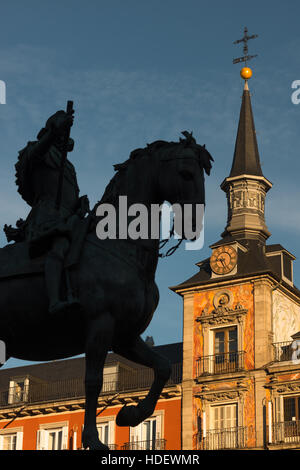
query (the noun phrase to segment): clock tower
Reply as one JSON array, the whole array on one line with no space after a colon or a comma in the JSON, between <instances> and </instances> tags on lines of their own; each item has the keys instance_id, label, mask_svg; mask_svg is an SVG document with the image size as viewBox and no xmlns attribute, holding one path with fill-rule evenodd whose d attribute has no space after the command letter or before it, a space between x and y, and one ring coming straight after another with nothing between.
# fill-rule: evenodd
<instances>
[{"instance_id":1,"label":"clock tower","mask_svg":"<svg viewBox=\"0 0 300 470\"><path fill-rule=\"evenodd\" d=\"M171 289L183 298L182 448L186 450L195 449L218 450L232 448L262 448L267 445L273 445L276 420L283 419L286 411L282 388L270 384L270 380L278 380L280 368L273 366L275 360L274 353L278 345L287 344L300 330L300 292L293 284L293 262L296 258L280 244L266 244L270 234L265 221L265 197L273 185L262 173L255 129L248 80L253 73L249 68L243 68L241 75L245 79L232 166L229 174L220 185L227 198L227 222L220 239L211 245L210 257L197 263L199 270L194 276ZM285 380L299 379L300 391L300 364L296 375L284 375Z\"/></svg>"}]
</instances>

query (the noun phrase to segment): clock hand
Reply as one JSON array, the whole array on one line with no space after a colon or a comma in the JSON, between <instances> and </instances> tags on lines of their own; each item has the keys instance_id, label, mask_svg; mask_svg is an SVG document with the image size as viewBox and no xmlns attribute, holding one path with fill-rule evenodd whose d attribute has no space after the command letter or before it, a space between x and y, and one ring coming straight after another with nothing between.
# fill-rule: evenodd
<instances>
[{"instance_id":1,"label":"clock hand","mask_svg":"<svg viewBox=\"0 0 300 470\"><path fill-rule=\"evenodd\" d=\"M223 266L225 267L225 262L224 258L221 257L219 258Z\"/></svg>"}]
</instances>

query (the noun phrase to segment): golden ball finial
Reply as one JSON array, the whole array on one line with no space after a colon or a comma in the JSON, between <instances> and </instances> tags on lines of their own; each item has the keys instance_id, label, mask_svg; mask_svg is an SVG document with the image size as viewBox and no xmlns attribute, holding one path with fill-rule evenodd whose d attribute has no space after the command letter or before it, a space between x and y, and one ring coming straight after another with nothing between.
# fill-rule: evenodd
<instances>
[{"instance_id":1,"label":"golden ball finial","mask_svg":"<svg viewBox=\"0 0 300 470\"><path fill-rule=\"evenodd\" d=\"M246 80L250 79L252 76L252 72L251 68L247 67L243 67L240 72L241 77Z\"/></svg>"}]
</instances>

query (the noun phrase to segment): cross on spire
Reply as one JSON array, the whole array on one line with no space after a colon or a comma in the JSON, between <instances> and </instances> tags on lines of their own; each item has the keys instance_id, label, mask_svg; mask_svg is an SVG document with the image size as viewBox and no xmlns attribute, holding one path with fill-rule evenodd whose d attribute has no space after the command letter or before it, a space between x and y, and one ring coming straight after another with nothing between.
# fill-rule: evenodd
<instances>
[{"instance_id":1,"label":"cross on spire","mask_svg":"<svg viewBox=\"0 0 300 470\"><path fill-rule=\"evenodd\" d=\"M251 60L252 58L257 57L257 53L256 55L248 55L248 41L251 39L257 38L259 36L256 34L249 36L248 35L248 30L246 26L244 29L244 35L241 39L234 41L233 45L234 44L244 43L243 50L244 56L234 59L233 60L233 64L239 63L241 62L245 62L245 66L247 65L247 61Z\"/></svg>"}]
</instances>

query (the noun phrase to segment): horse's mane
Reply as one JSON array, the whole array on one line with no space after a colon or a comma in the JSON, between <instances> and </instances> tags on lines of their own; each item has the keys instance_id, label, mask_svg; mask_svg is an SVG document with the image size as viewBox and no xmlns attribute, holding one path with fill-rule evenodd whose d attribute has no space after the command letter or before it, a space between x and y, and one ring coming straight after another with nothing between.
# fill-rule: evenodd
<instances>
[{"instance_id":1,"label":"horse's mane","mask_svg":"<svg viewBox=\"0 0 300 470\"><path fill-rule=\"evenodd\" d=\"M94 215L99 204L104 203L114 203L119 195L120 185L121 180L126 173L127 169L138 159L145 157L150 157L152 153L162 149L173 149L174 146L189 147L189 146L196 147L199 152L200 157L200 149L205 149L205 144L203 147L196 143L196 141L190 132L185 131L181 133L186 137L184 139L180 138L178 142L169 142L161 140L154 141L153 143L149 144L144 148L138 148L131 152L129 157L125 162L114 165L115 174L108 184L100 201L94 207L93 211ZM206 150L206 157L202 163L207 173L209 173L211 166L210 160L214 160Z\"/></svg>"},{"instance_id":2,"label":"horse's mane","mask_svg":"<svg viewBox=\"0 0 300 470\"><path fill-rule=\"evenodd\" d=\"M172 142L168 142L159 140L147 145L145 148L138 148L131 152L129 158L125 162L118 164L113 165L116 173L110 181L106 188L102 197L100 201L96 205L93 210L93 212L96 211L97 206L102 203L113 203L119 195L119 189L121 180L129 167L132 164L138 159L145 157L150 157L151 153L159 149L164 147L168 147L175 144Z\"/></svg>"}]
</instances>

